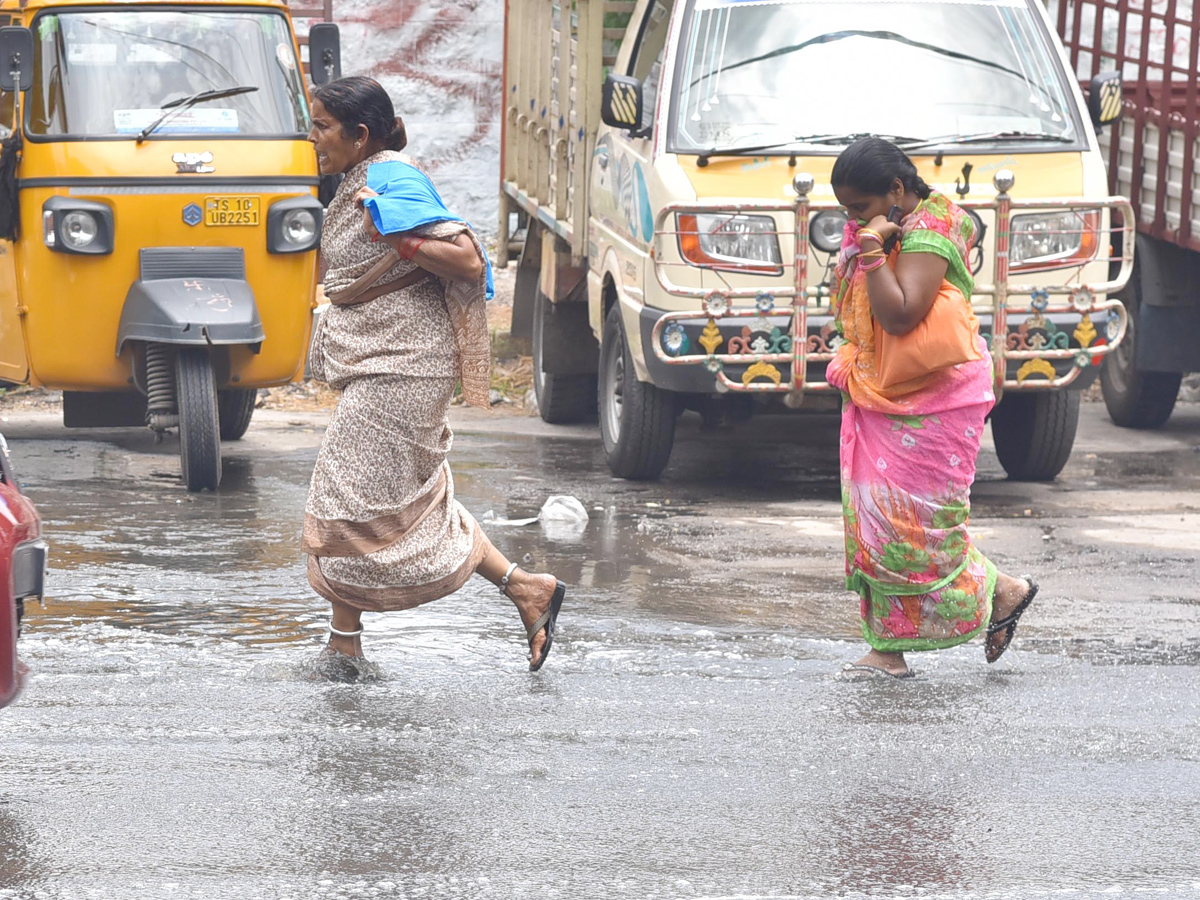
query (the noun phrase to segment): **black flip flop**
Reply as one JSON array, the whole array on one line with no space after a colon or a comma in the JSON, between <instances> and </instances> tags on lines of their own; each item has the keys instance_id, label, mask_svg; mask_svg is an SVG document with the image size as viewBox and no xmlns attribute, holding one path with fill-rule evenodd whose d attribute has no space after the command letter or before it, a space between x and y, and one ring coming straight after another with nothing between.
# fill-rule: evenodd
<instances>
[{"instance_id":1,"label":"black flip flop","mask_svg":"<svg viewBox=\"0 0 1200 900\"><path fill-rule=\"evenodd\" d=\"M989 664L997 661L1007 649L1014 635L1019 619L1032 602L1038 593L1039 587L1032 575L1022 575L1020 579L1027 582L1030 586L1025 596L1014 610L1002 620L989 623L986 632L988 638L1003 631L1005 636L994 652L989 649L989 645L985 641L985 657Z\"/></svg>"},{"instance_id":2,"label":"black flip flop","mask_svg":"<svg viewBox=\"0 0 1200 900\"><path fill-rule=\"evenodd\" d=\"M532 653L533 640L544 627L546 634L546 639L542 647L542 651L537 661L531 658L530 671L534 672L539 670L547 658L551 648L557 618L565 597L566 587L562 581L556 581L556 586L547 610L527 629L527 635Z\"/></svg>"}]
</instances>

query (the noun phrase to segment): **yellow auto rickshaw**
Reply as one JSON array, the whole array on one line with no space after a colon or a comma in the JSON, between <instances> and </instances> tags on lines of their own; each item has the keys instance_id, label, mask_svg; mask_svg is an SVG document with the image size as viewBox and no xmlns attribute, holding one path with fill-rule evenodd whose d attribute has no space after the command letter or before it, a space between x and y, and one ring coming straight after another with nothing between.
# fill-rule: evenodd
<instances>
[{"instance_id":1,"label":"yellow auto rickshaw","mask_svg":"<svg viewBox=\"0 0 1200 900\"><path fill-rule=\"evenodd\" d=\"M287 8L277 0L97 3L93 0L1 0L0 5L0 303L0 382L62 389L64 424L69 427L148 426L159 434L178 427L183 477L189 490L216 489L221 479L221 441L241 438L253 413L257 389L302 380L315 303L323 189L313 149L305 139L310 126L309 103L299 49ZM339 75L336 25L319 25L309 35L315 82Z\"/></svg>"}]
</instances>

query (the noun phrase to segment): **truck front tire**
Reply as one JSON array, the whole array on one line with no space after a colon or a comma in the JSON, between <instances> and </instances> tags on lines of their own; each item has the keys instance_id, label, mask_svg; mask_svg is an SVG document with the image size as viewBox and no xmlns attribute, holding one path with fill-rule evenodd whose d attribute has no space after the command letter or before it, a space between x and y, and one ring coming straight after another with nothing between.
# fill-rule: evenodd
<instances>
[{"instance_id":1,"label":"truck front tire","mask_svg":"<svg viewBox=\"0 0 1200 900\"><path fill-rule=\"evenodd\" d=\"M668 463L672 449L679 405L676 394L638 380L622 323L619 303L615 303L606 317L601 344L598 399L601 436L609 468L615 476L633 480L653 480L658 478Z\"/></svg>"},{"instance_id":2,"label":"truck front tire","mask_svg":"<svg viewBox=\"0 0 1200 900\"><path fill-rule=\"evenodd\" d=\"M1141 371L1136 368L1137 324L1141 304L1140 267L1136 261L1129 284L1120 296L1128 311L1128 327L1123 341L1105 357L1100 374L1103 397L1111 419L1117 426L1142 429L1153 429L1163 426L1171 416L1179 391L1182 378L1182 373Z\"/></svg>"},{"instance_id":3,"label":"truck front tire","mask_svg":"<svg viewBox=\"0 0 1200 900\"><path fill-rule=\"evenodd\" d=\"M1076 391L1057 390L1025 393L1008 391L991 415L992 430L997 456L1010 479L1021 481L1051 481L1060 473L1069 458L1076 434L1080 409L1080 394Z\"/></svg>"}]
</instances>

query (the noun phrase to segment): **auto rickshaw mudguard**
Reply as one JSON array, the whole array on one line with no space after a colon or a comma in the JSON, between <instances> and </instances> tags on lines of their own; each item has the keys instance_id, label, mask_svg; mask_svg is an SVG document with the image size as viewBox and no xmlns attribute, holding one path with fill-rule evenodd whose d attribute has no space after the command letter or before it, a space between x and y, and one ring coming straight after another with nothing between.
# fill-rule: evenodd
<instances>
[{"instance_id":1,"label":"auto rickshaw mudguard","mask_svg":"<svg viewBox=\"0 0 1200 900\"><path fill-rule=\"evenodd\" d=\"M141 249L141 278L132 284L126 296L118 329L116 350L119 355L129 340L186 345L260 345L265 335L253 291L245 278L244 257L241 248L217 248L173 247Z\"/></svg>"}]
</instances>

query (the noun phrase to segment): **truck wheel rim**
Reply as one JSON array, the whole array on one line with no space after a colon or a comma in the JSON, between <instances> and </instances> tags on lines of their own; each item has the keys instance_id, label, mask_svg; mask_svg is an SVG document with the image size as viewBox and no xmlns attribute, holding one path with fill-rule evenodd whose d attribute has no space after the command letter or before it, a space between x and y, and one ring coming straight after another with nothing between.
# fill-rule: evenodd
<instances>
[{"instance_id":1,"label":"truck wheel rim","mask_svg":"<svg viewBox=\"0 0 1200 900\"><path fill-rule=\"evenodd\" d=\"M608 351L610 364L605 367L607 376L605 382L605 415L609 433L614 441L619 439L623 406L624 360L624 350L623 339L615 338Z\"/></svg>"},{"instance_id":2,"label":"truck wheel rim","mask_svg":"<svg viewBox=\"0 0 1200 900\"><path fill-rule=\"evenodd\" d=\"M1109 367L1109 377L1114 382L1114 386L1122 390L1126 389L1128 380L1127 373L1132 372L1135 364L1134 358L1136 350L1135 345L1136 338L1134 321L1136 313L1130 313L1124 340L1112 351L1114 365Z\"/></svg>"}]
</instances>

